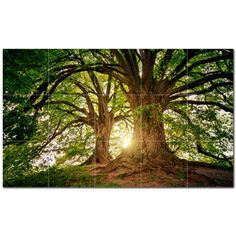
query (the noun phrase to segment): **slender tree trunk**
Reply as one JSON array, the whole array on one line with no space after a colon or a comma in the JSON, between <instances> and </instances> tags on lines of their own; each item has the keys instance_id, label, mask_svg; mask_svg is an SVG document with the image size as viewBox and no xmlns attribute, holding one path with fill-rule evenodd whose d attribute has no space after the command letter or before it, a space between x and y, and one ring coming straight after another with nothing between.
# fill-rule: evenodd
<instances>
[{"instance_id":1,"label":"slender tree trunk","mask_svg":"<svg viewBox=\"0 0 236 236\"><path fill-rule=\"evenodd\" d=\"M95 163L106 164L109 162L109 142L110 136L111 130L110 132L110 127L102 126L101 126L97 128L96 137L95 149L94 156L94 161Z\"/></svg>"},{"instance_id":2,"label":"slender tree trunk","mask_svg":"<svg viewBox=\"0 0 236 236\"><path fill-rule=\"evenodd\" d=\"M94 128L96 137L94 152L92 155L84 164L98 163L99 164L105 164L109 163L110 159L109 148L109 141L111 133L112 125L111 127L111 122L107 119L102 123L96 123Z\"/></svg>"}]
</instances>

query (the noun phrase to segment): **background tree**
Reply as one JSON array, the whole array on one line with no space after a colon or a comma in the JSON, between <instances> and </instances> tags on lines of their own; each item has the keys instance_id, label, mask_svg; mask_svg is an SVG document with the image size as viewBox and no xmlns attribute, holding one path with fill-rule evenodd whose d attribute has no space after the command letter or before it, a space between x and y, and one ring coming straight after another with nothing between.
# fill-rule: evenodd
<instances>
[{"instance_id":1,"label":"background tree","mask_svg":"<svg viewBox=\"0 0 236 236\"><path fill-rule=\"evenodd\" d=\"M93 154L86 162L87 164L92 163L97 163L106 164L110 161L109 152L109 144L112 128L115 123L128 118L127 110L119 110L116 108L118 99L123 102L125 102L124 97L123 98L117 98L117 96L121 96L118 92L118 85L111 76L105 76L92 71L87 73L75 74L70 78L72 84L67 81L70 91L66 92L65 85L62 85L63 89L63 94L69 95L63 98L52 96L48 104L50 105L59 105L57 108L66 113L65 114L75 118L74 122L79 122L90 126L94 131L96 141L95 142L95 149ZM71 95L73 101L69 101ZM60 87L57 92L61 93ZM67 106L64 109L62 105ZM78 99L79 96L82 99Z\"/></svg>"}]
</instances>

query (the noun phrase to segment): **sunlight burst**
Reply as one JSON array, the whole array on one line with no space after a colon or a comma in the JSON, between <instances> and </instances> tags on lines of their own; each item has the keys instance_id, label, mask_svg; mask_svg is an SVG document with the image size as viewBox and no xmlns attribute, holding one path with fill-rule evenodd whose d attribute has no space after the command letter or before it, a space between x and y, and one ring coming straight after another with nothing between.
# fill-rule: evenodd
<instances>
[{"instance_id":1,"label":"sunlight burst","mask_svg":"<svg viewBox=\"0 0 236 236\"><path fill-rule=\"evenodd\" d=\"M131 137L125 137L123 141L122 140L123 145L122 143L123 148L127 148L130 144L131 140Z\"/></svg>"}]
</instances>

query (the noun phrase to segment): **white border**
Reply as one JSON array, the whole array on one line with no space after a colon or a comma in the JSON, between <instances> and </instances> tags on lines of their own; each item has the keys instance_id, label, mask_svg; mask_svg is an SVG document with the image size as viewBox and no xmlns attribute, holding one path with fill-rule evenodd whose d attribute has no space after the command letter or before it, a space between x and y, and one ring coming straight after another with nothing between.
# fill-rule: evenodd
<instances>
[{"instance_id":1,"label":"white border","mask_svg":"<svg viewBox=\"0 0 236 236\"><path fill-rule=\"evenodd\" d=\"M108 0L92 0L80 1L72 0L64 1L60 0L56 1L43 0L39 1L23 0L9 0L0 2L1 48L120 48L218 48L235 48L235 26L233 22L236 22L234 1L227 0L223 2L219 0L211 1L202 0L194 1L180 0L176 1L166 0L161 2L156 0L137 1L127 0L114 1ZM197 235L235 235L234 221L236 209L235 199L236 199L235 189L94 189L5 189L1 188L0 193L0 233L5 236L58 235L109 235L157 235Z\"/></svg>"}]
</instances>

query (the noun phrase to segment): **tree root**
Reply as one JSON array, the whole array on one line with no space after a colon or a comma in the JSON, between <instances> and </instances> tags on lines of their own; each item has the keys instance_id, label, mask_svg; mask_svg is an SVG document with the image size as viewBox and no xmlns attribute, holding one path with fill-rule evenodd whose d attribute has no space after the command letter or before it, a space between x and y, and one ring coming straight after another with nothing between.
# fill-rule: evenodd
<instances>
[{"instance_id":1,"label":"tree root","mask_svg":"<svg viewBox=\"0 0 236 236\"><path fill-rule=\"evenodd\" d=\"M118 158L114 160L105 166L99 166L99 174L104 173L115 176L119 178L126 178L139 173L155 172L156 176L169 176L170 174L174 176L178 179L180 174L184 175L187 182L189 182L188 186L198 186L199 183L201 186L205 186L214 187L212 186L221 187L233 187L233 170L226 170L206 163L194 162L189 162L185 160L178 158L174 156L167 158L156 158L156 160L152 162L152 161L145 159L145 162L138 162L133 158L128 158L122 153Z\"/></svg>"}]
</instances>

